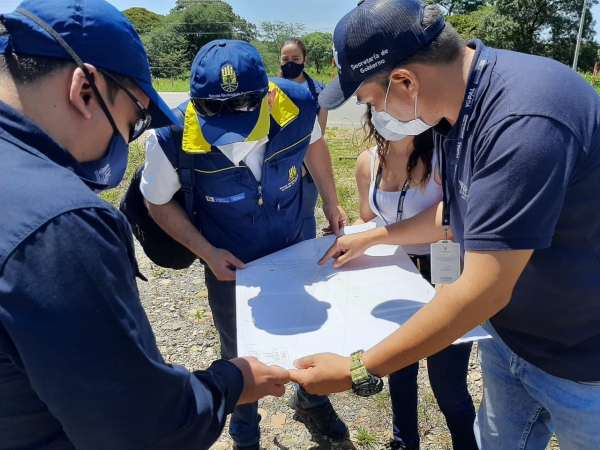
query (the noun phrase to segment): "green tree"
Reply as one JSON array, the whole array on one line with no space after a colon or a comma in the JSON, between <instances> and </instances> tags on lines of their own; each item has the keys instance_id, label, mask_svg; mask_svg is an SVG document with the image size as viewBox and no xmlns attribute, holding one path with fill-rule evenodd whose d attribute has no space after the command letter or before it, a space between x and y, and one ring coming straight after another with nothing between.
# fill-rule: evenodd
<instances>
[{"instance_id":1,"label":"green tree","mask_svg":"<svg viewBox=\"0 0 600 450\"><path fill-rule=\"evenodd\" d=\"M186 51L187 44L183 36L173 32L169 27L159 27L142 36L142 40L147 52L152 76L162 78L181 78L186 76L190 69L191 63Z\"/></svg>"},{"instance_id":2,"label":"green tree","mask_svg":"<svg viewBox=\"0 0 600 450\"><path fill-rule=\"evenodd\" d=\"M298 23L288 23L280 21L270 22L266 21L260 23L258 29L258 38L250 42L255 46L261 55L268 75L271 76L276 76L280 67L279 50L284 41L291 37L299 36L303 34L305 28L304 24Z\"/></svg>"},{"instance_id":3,"label":"green tree","mask_svg":"<svg viewBox=\"0 0 600 450\"><path fill-rule=\"evenodd\" d=\"M232 7L226 1L220 0L176 0L174 8L170 11L170 15L175 14L199 7L205 8L209 15L215 16L215 19L224 20L215 24L222 25L226 25L230 28L227 31L231 33L229 39L235 39L244 40L249 42L256 38L256 26L242 18L238 15L234 13Z\"/></svg>"},{"instance_id":4,"label":"green tree","mask_svg":"<svg viewBox=\"0 0 600 450\"><path fill-rule=\"evenodd\" d=\"M487 6L465 15L456 15L445 18L461 35L464 39L468 40L478 38L485 42L486 44L496 48L514 49L514 43L511 39L517 26L510 17L499 14L496 7L492 6Z\"/></svg>"},{"instance_id":5,"label":"green tree","mask_svg":"<svg viewBox=\"0 0 600 450\"><path fill-rule=\"evenodd\" d=\"M160 26L164 17L164 16L157 14L142 7L134 7L121 11L130 21L140 35L150 32L151 30Z\"/></svg>"},{"instance_id":6,"label":"green tree","mask_svg":"<svg viewBox=\"0 0 600 450\"><path fill-rule=\"evenodd\" d=\"M581 14L582 0L495 0L493 6L484 6L471 13L446 17L465 39L478 37L491 46L550 57L568 65L572 64ZM595 31L590 9L599 0L589 0L585 17L582 47L579 59L579 67L584 69L592 65L598 46L594 41Z\"/></svg>"},{"instance_id":7,"label":"green tree","mask_svg":"<svg viewBox=\"0 0 600 450\"><path fill-rule=\"evenodd\" d=\"M451 16L456 14L461 15L467 15L488 4L487 0L438 0L440 1L432 0L426 0L426 3L433 4L437 4L441 6L446 11L446 15Z\"/></svg>"},{"instance_id":8,"label":"green tree","mask_svg":"<svg viewBox=\"0 0 600 450\"><path fill-rule=\"evenodd\" d=\"M274 22L265 21L260 23L259 30L259 37L261 41L265 42L269 51L279 55L279 51L280 47L287 38L300 36L304 33L305 25L301 23L288 23L281 21L272 21Z\"/></svg>"},{"instance_id":9,"label":"green tree","mask_svg":"<svg viewBox=\"0 0 600 450\"><path fill-rule=\"evenodd\" d=\"M301 39L306 46L309 66L314 66L317 72L320 73L322 69L330 66L332 57L333 35L330 33L321 32L317 31L304 35Z\"/></svg>"},{"instance_id":10,"label":"green tree","mask_svg":"<svg viewBox=\"0 0 600 450\"><path fill-rule=\"evenodd\" d=\"M270 49L270 44L264 41L257 40L253 40L251 43L259 52L263 61L268 76L274 77L277 76L280 66L279 52L273 52L271 48Z\"/></svg>"},{"instance_id":11,"label":"green tree","mask_svg":"<svg viewBox=\"0 0 600 450\"><path fill-rule=\"evenodd\" d=\"M180 0L162 22L161 27L154 29L144 41L148 53L153 75L160 76L167 71L169 77L180 76L188 73L195 55L202 46L215 39L238 39L250 41L256 37L256 27L235 14L229 4L220 0Z\"/></svg>"}]
</instances>

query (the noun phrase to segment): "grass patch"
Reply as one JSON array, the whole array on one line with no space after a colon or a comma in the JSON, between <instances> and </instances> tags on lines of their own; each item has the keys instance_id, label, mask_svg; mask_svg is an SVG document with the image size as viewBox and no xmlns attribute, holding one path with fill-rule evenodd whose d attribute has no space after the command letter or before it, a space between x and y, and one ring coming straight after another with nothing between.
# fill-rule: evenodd
<instances>
[{"instance_id":1,"label":"grass patch","mask_svg":"<svg viewBox=\"0 0 600 450\"><path fill-rule=\"evenodd\" d=\"M151 275L154 277L160 277L166 273L166 269L158 267L156 269L152 270Z\"/></svg>"},{"instance_id":2,"label":"grass patch","mask_svg":"<svg viewBox=\"0 0 600 450\"><path fill-rule=\"evenodd\" d=\"M364 133L362 129L342 128L332 128L326 130L325 138L329 148L332 161L333 173L336 184L338 199L341 205L344 209L349 217L351 223L358 219L359 215L359 210L358 191L355 178L355 168L356 160L359 155L367 146L363 143ZM320 199L318 204L321 205Z\"/></svg>"},{"instance_id":3,"label":"grass patch","mask_svg":"<svg viewBox=\"0 0 600 450\"><path fill-rule=\"evenodd\" d=\"M599 95L600 93L600 73L599 73L596 78L595 83L593 86L598 93ZM592 73L592 72L581 73L580 71L580 73L587 81L591 83Z\"/></svg>"},{"instance_id":4,"label":"grass patch","mask_svg":"<svg viewBox=\"0 0 600 450\"><path fill-rule=\"evenodd\" d=\"M360 445L364 446L369 449L375 448L379 442L377 435L362 427L358 427L356 431L356 440Z\"/></svg>"},{"instance_id":5,"label":"grass patch","mask_svg":"<svg viewBox=\"0 0 600 450\"><path fill-rule=\"evenodd\" d=\"M188 92L190 89L190 85L189 76L183 79L179 78L152 78L152 83L154 88L159 92Z\"/></svg>"},{"instance_id":6,"label":"grass patch","mask_svg":"<svg viewBox=\"0 0 600 450\"><path fill-rule=\"evenodd\" d=\"M390 393L388 387L381 392L376 394L369 398L369 400L376 409L380 409L391 408L391 398Z\"/></svg>"}]
</instances>

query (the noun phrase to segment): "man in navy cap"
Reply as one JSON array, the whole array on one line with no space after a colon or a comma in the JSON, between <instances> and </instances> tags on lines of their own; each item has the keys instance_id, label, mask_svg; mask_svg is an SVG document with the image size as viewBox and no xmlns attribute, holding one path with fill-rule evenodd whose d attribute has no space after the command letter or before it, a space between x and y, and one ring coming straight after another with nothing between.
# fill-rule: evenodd
<instances>
[{"instance_id":1,"label":"man in navy cap","mask_svg":"<svg viewBox=\"0 0 600 450\"><path fill-rule=\"evenodd\" d=\"M315 105L310 93L297 83L278 78L268 79L260 54L253 46L244 41L216 40L202 47L193 62L190 84L190 100L178 107L186 113L183 130L177 133L170 127L158 129L146 140L146 162L141 179L140 187L151 215L164 230L203 260L209 301L221 342L221 356L226 359L237 357L235 292L235 270L245 268L244 264L302 241L301 167L304 157L322 196L324 213L334 234L349 221L338 203L329 153L320 132ZM348 438L348 429L335 412L327 397L311 396L300 389L289 402L300 418L312 421L321 433L332 439ZM254 404L235 408L230 425L230 433L238 449L258 449L260 436L258 406ZM193 155L193 211L188 215L173 196L182 188L178 174L180 151Z\"/></svg>"},{"instance_id":2,"label":"man in navy cap","mask_svg":"<svg viewBox=\"0 0 600 450\"><path fill-rule=\"evenodd\" d=\"M353 96L368 106L381 127L399 134L416 135L433 126L444 187L444 201L439 211L442 228L451 227L455 242L446 241L432 247L432 278L448 284L438 286L435 298L395 333L362 355L361 366L374 375L385 375L439 351L481 322L494 339L479 341L479 357L482 365L484 394L476 423L480 449L545 449L554 430L562 449L600 448L600 313L600 198L597 184L600 177L600 97L582 77L568 67L550 59L490 48L477 39L466 44L434 5L427 6L419 0L365 0L336 25L333 48L340 75L319 96L319 103L327 109L337 108ZM436 207L418 217L359 235L340 238L320 262L335 256L337 267L361 254L380 239L404 245L446 238L443 230L435 226ZM296 366L307 370L292 372L292 379L304 385L309 392L326 393L350 388L354 380L347 359L333 355L316 355L299 360ZM465 259L461 276L459 255Z\"/></svg>"},{"instance_id":3,"label":"man in navy cap","mask_svg":"<svg viewBox=\"0 0 600 450\"><path fill-rule=\"evenodd\" d=\"M0 449L207 449L218 436L235 404L253 402L267 394L282 395L290 375L282 368L268 367L251 358L215 362L208 370L191 373L184 368L166 364L156 346L154 335L141 304L135 280L138 273L129 225L123 215L95 194L120 183L127 163L128 143L140 136L149 125L164 126L179 122L152 87L146 53L134 28L122 14L103 0L26 0L14 12L0 15L0 288Z\"/></svg>"}]
</instances>

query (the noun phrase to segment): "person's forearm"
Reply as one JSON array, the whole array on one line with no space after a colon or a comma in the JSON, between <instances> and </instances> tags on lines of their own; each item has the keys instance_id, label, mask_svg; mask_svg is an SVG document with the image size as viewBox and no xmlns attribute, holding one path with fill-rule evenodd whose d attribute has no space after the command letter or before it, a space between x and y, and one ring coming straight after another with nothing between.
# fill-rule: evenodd
<instances>
[{"instance_id":1,"label":"person's forearm","mask_svg":"<svg viewBox=\"0 0 600 450\"><path fill-rule=\"evenodd\" d=\"M322 107L319 111L318 118L318 122L321 129L322 136L324 137L325 135L326 128L328 116L328 111L323 108Z\"/></svg>"},{"instance_id":2,"label":"person's forearm","mask_svg":"<svg viewBox=\"0 0 600 450\"><path fill-rule=\"evenodd\" d=\"M374 374L382 376L393 372L445 348L457 339L494 315L506 306L510 300L514 286L532 254L532 250L520 250L516 251L499 251L490 253L466 252L465 257L465 270L459 279L451 285L437 286L435 297L399 329L387 338L365 353L363 359L368 370Z\"/></svg>"},{"instance_id":3,"label":"person's forearm","mask_svg":"<svg viewBox=\"0 0 600 450\"><path fill-rule=\"evenodd\" d=\"M189 249L200 258L205 259L207 254L213 247L203 236L199 230L193 225L183 208L173 198L164 205L156 205L146 200L145 203L151 216L160 227L174 239Z\"/></svg>"},{"instance_id":4,"label":"person's forearm","mask_svg":"<svg viewBox=\"0 0 600 450\"><path fill-rule=\"evenodd\" d=\"M496 299L490 296L473 300L460 295L467 280L461 279L452 285L446 286L438 292L433 300L426 305L399 329L375 346L363 354L363 360L369 372L379 376L387 375L440 351L460 337L491 317L506 305L505 299Z\"/></svg>"},{"instance_id":5,"label":"person's forearm","mask_svg":"<svg viewBox=\"0 0 600 450\"><path fill-rule=\"evenodd\" d=\"M328 147L322 138L309 146L305 159L305 162L316 184L324 204L329 204L338 205L338 200L332 170L331 159Z\"/></svg>"},{"instance_id":6,"label":"person's forearm","mask_svg":"<svg viewBox=\"0 0 600 450\"><path fill-rule=\"evenodd\" d=\"M412 217L387 226L374 229L369 231L369 239L373 245L379 244L408 245L432 243L445 238L445 232L440 226L436 225L436 219L441 209L441 203L429 208ZM452 236L449 230L448 239Z\"/></svg>"}]
</instances>

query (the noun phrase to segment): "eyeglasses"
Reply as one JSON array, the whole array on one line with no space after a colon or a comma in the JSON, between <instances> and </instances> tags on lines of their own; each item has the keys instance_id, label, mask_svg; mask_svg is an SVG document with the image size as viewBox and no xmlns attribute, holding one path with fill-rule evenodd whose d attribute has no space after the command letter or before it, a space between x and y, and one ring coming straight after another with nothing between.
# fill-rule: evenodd
<instances>
[{"instance_id":1,"label":"eyeglasses","mask_svg":"<svg viewBox=\"0 0 600 450\"><path fill-rule=\"evenodd\" d=\"M212 117L221 114L236 114L254 111L260 107L262 101L268 90L267 88L261 90L250 92L225 99L203 98L191 98L190 100L197 114L203 117Z\"/></svg>"},{"instance_id":2,"label":"eyeglasses","mask_svg":"<svg viewBox=\"0 0 600 450\"><path fill-rule=\"evenodd\" d=\"M141 113L141 117L138 117L134 125L130 131L128 143L130 143L140 137L149 126L151 122L152 118L149 112L133 94L121 83L114 77L106 71L98 69L104 76L110 78L119 88L123 90L136 105Z\"/></svg>"}]
</instances>

